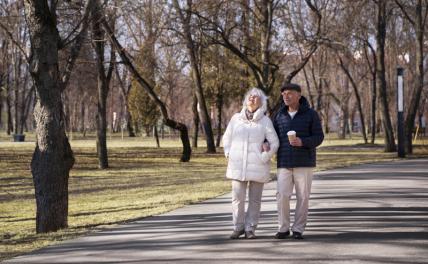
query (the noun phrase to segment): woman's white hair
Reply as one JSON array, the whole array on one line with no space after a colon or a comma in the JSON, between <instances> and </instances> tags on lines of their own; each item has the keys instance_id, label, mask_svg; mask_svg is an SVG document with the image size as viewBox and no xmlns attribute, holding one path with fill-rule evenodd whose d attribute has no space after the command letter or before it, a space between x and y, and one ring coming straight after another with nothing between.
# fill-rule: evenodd
<instances>
[{"instance_id":1,"label":"woman's white hair","mask_svg":"<svg viewBox=\"0 0 428 264\"><path fill-rule=\"evenodd\" d=\"M252 95L256 95L260 97L261 101L261 106L258 108L262 110L262 111L264 114L267 110L267 102L268 98L264 92L260 89L256 88L250 88L250 89L246 94L243 101L243 108L246 109L247 109L247 102L250 96Z\"/></svg>"}]
</instances>

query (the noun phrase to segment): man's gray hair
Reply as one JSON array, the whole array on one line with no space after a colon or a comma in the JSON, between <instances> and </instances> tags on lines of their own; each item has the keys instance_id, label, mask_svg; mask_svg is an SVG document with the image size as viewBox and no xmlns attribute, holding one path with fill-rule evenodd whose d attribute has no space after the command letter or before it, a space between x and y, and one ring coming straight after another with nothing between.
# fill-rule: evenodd
<instances>
[{"instance_id":1,"label":"man's gray hair","mask_svg":"<svg viewBox=\"0 0 428 264\"><path fill-rule=\"evenodd\" d=\"M250 88L250 89L246 94L243 101L243 108L245 109L247 108L247 104L246 106L248 100L251 95L256 95L260 97L261 101L261 106L258 108L262 110L262 111L264 114L267 110L267 102L268 98L264 92L261 89L257 88Z\"/></svg>"}]
</instances>

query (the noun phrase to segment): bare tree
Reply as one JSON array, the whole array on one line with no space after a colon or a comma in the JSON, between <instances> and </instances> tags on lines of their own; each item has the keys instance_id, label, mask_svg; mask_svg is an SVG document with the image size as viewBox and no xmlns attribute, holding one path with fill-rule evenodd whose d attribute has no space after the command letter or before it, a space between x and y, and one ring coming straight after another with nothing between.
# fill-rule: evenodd
<instances>
[{"instance_id":1,"label":"bare tree","mask_svg":"<svg viewBox=\"0 0 428 264\"><path fill-rule=\"evenodd\" d=\"M87 28L89 11L92 7L93 1L89 0L86 4L80 26L74 39L74 43L63 74L59 70L58 51L65 46L64 40L60 37L58 29L57 5L56 1L49 2L41 0L35 1L25 1L25 15L30 34L31 46L31 55L28 56L31 75L35 84L37 102L34 111L37 138L36 145L31 164L31 170L33 177L37 207L36 220L36 231L40 233L54 231L68 226L68 183L69 173L74 163L73 153L65 133L63 105L61 95L68 82L69 77L80 49L83 33Z\"/></svg>"},{"instance_id":2,"label":"bare tree","mask_svg":"<svg viewBox=\"0 0 428 264\"><path fill-rule=\"evenodd\" d=\"M346 75L348 77L354 92L355 97L357 101L357 105L359 113L360 120L361 126L361 130L365 144L369 143L367 138L365 122L364 115L361 98L359 91L360 90L356 81L352 75L350 70L348 66L344 63L343 59L342 59L339 54L339 60L340 66Z\"/></svg>"},{"instance_id":3,"label":"bare tree","mask_svg":"<svg viewBox=\"0 0 428 264\"><path fill-rule=\"evenodd\" d=\"M105 19L102 19L102 24L113 46L120 56L124 65L128 68L129 71L140 84L146 92L150 98L154 101L159 108L165 124L170 127L180 131L180 136L183 146L183 152L180 161L185 162L190 161L191 150L187 127L183 124L171 119L170 118L166 107L164 103L160 100L159 96L155 93L153 88L138 72L125 50L116 38L113 31L110 26Z\"/></svg>"},{"instance_id":4,"label":"bare tree","mask_svg":"<svg viewBox=\"0 0 428 264\"><path fill-rule=\"evenodd\" d=\"M131 85L126 83L127 70L126 72L124 69L123 78L119 72L119 71L118 67L115 67L116 78L119 82L119 86L124 103L125 102L124 106L126 127L127 127L129 137L135 137L135 133L132 124L132 117L129 111L128 104L127 105L129 93L131 88Z\"/></svg>"},{"instance_id":5,"label":"bare tree","mask_svg":"<svg viewBox=\"0 0 428 264\"><path fill-rule=\"evenodd\" d=\"M422 91L424 86L424 55L425 29L428 12L428 1L424 0L405 1L395 0L395 2L399 7L403 14L406 20L408 20L412 26L416 34L416 57L415 61L416 67L416 87L412 90L411 99L408 109L405 121L405 133L406 149L408 153L412 153L413 150L412 145L412 134L417 113L420 104Z\"/></svg>"},{"instance_id":6,"label":"bare tree","mask_svg":"<svg viewBox=\"0 0 428 264\"><path fill-rule=\"evenodd\" d=\"M390 15L390 8L388 8L388 0L376 0L377 14L377 20L376 43L376 55L377 53L376 64L377 86L379 89L379 93L381 105L382 121L384 129L385 136L385 152L392 152L396 150L396 145L394 140L394 136L389 110L386 76L385 59L385 52L386 30L388 18Z\"/></svg>"},{"instance_id":7,"label":"bare tree","mask_svg":"<svg viewBox=\"0 0 428 264\"><path fill-rule=\"evenodd\" d=\"M196 47L194 38L191 31L191 21L193 12L192 5L192 0L187 0L187 6L184 10L180 5L178 0L173 0L174 6L182 25L183 37L185 41L188 54L192 70L193 78L195 85L195 94L197 98L200 110L200 121L204 129L206 139L207 143L207 153L215 153L216 151L210 118L206 104L203 88L200 65L202 57L198 55L198 48Z\"/></svg>"},{"instance_id":8,"label":"bare tree","mask_svg":"<svg viewBox=\"0 0 428 264\"><path fill-rule=\"evenodd\" d=\"M95 6L92 10L92 30L93 44L96 56L97 68L98 97L96 121L97 127L97 137L96 142L98 158L98 165L101 170L109 167L108 163L107 142L106 138L107 124L107 98L109 91L115 60L115 53L113 48L111 48L109 65L107 69L105 67L105 32L101 25L101 22L103 14L103 8L101 5L100 0L95 0ZM112 27L114 28L115 18L111 20Z\"/></svg>"}]
</instances>

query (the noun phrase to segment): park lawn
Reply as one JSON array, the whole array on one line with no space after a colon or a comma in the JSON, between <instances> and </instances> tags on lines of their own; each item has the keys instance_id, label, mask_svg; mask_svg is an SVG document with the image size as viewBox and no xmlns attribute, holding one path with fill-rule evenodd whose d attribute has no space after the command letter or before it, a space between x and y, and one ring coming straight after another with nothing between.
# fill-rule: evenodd
<instances>
[{"instance_id":1,"label":"park lawn","mask_svg":"<svg viewBox=\"0 0 428 264\"><path fill-rule=\"evenodd\" d=\"M76 161L70 174L69 195L69 228L54 233L42 234L35 234L35 202L33 185L29 166L35 142L16 143L0 140L0 260L5 259L90 232L102 228L169 211L184 205L215 197L230 191L230 184L224 177L226 162L220 148L217 154L204 154L205 148L201 147L194 151L191 161L187 163L178 162L181 150L179 141L168 139L161 141L161 149L156 148L152 139L142 138L125 139L115 136L108 141L110 169L104 170L97 169L97 160L94 140L75 140L71 142ZM327 139L319 150L317 171L356 164L397 159L395 153L384 153L381 146L366 147L358 144L362 141L357 138L352 140ZM414 157L428 156L428 145L416 146ZM272 174L276 171L272 165Z\"/></svg>"}]
</instances>

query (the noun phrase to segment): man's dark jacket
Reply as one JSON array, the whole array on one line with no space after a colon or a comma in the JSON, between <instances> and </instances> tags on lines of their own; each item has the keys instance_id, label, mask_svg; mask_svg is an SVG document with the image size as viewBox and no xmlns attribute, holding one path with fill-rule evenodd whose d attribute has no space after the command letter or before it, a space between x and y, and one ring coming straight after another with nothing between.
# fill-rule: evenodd
<instances>
[{"instance_id":1,"label":"man's dark jacket","mask_svg":"<svg viewBox=\"0 0 428 264\"><path fill-rule=\"evenodd\" d=\"M277 168L284 168L309 167L316 167L316 147L322 143L324 136L318 114L312 109L310 107L307 100L302 96L299 101L300 105L296 114L293 119L288 113L288 107L284 104L273 118L273 124L279 138L280 144L277 154ZM302 140L303 146L301 147L294 147L290 145L287 134L290 130L296 131L296 136Z\"/></svg>"}]
</instances>

